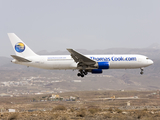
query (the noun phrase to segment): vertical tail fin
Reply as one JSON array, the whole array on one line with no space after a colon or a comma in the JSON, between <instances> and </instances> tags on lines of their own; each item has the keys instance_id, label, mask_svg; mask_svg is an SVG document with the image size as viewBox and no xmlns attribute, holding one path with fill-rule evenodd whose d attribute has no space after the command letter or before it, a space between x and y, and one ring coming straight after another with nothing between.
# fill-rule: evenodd
<instances>
[{"instance_id":1,"label":"vertical tail fin","mask_svg":"<svg viewBox=\"0 0 160 120\"><path fill-rule=\"evenodd\" d=\"M32 51L20 38L13 33L8 33L9 38L11 42L13 48L17 56L23 57L36 56L38 55Z\"/></svg>"}]
</instances>

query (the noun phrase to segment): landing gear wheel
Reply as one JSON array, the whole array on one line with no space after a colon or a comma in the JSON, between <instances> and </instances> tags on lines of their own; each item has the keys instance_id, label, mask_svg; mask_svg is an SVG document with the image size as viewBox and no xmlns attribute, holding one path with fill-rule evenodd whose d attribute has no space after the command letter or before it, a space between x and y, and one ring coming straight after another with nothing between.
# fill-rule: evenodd
<instances>
[{"instance_id":1,"label":"landing gear wheel","mask_svg":"<svg viewBox=\"0 0 160 120\"><path fill-rule=\"evenodd\" d=\"M143 73L141 70L140 74L142 75Z\"/></svg>"},{"instance_id":2,"label":"landing gear wheel","mask_svg":"<svg viewBox=\"0 0 160 120\"><path fill-rule=\"evenodd\" d=\"M83 73L81 76L82 77L84 77Z\"/></svg>"},{"instance_id":3,"label":"landing gear wheel","mask_svg":"<svg viewBox=\"0 0 160 120\"><path fill-rule=\"evenodd\" d=\"M77 76L81 76L81 73L78 73Z\"/></svg>"}]
</instances>

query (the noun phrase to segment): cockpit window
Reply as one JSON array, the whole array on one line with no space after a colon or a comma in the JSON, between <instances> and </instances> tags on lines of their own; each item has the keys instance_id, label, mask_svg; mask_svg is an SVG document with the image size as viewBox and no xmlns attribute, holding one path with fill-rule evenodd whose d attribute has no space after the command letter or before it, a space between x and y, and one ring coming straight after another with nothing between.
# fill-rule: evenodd
<instances>
[{"instance_id":1,"label":"cockpit window","mask_svg":"<svg viewBox=\"0 0 160 120\"><path fill-rule=\"evenodd\" d=\"M150 58L145 58L148 59Z\"/></svg>"}]
</instances>

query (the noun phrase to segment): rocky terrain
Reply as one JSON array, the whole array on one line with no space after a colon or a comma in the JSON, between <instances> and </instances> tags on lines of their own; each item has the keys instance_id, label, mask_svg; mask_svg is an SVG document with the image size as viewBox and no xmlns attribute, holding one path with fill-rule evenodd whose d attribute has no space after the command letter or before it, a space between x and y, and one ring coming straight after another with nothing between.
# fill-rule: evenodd
<instances>
[{"instance_id":1,"label":"rocky terrain","mask_svg":"<svg viewBox=\"0 0 160 120\"><path fill-rule=\"evenodd\" d=\"M159 120L160 118L160 102L158 97L159 93L153 94L157 91L91 91L84 91L82 92L68 92L59 94L63 99L64 100L49 101L45 101L50 95L51 94L18 97L14 97L10 98L6 97L1 97L0 100L0 110L1 108L0 119L3 120L44 120L86 120ZM77 98L73 101L70 101L64 99L69 98L69 96L74 96ZM127 97L132 97L130 96L136 96L139 97L134 99L130 99ZM14 109L17 111L13 112L8 112L9 109ZM105 98L111 98L114 94L116 97L112 99L104 99ZM39 99L44 99L43 101L35 101ZM122 97L120 98L125 98L127 99L116 99L118 98ZM127 102L130 101L130 103L128 107ZM100 100L103 98L104 100Z\"/></svg>"}]
</instances>

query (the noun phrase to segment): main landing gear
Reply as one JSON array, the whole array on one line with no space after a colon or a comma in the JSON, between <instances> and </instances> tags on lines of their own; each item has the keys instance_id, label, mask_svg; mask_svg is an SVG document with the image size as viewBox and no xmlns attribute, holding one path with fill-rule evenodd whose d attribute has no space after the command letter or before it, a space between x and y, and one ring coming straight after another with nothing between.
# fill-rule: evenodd
<instances>
[{"instance_id":1,"label":"main landing gear","mask_svg":"<svg viewBox=\"0 0 160 120\"><path fill-rule=\"evenodd\" d=\"M141 71L140 73L141 75L145 72L142 71L145 69L141 68L140 67Z\"/></svg>"},{"instance_id":2,"label":"main landing gear","mask_svg":"<svg viewBox=\"0 0 160 120\"><path fill-rule=\"evenodd\" d=\"M83 77L88 74L88 72L84 70L79 70L80 73L76 74L78 75L76 76Z\"/></svg>"}]
</instances>

